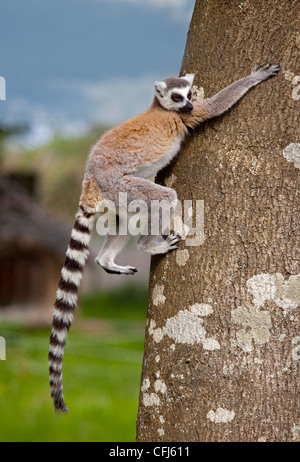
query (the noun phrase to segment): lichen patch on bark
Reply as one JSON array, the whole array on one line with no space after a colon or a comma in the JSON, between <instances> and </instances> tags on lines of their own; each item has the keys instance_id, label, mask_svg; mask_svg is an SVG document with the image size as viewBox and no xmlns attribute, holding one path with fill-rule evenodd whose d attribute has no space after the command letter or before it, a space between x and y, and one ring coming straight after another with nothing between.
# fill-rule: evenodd
<instances>
[{"instance_id":1,"label":"lichen patch on bark","mask_svg":"<svg viewBox=\"0 0 300 462\"><path fill-rule=\"evenodd\" d=\"M235 414L234 410L230 411L221 407L220 407L215 411L211 410L207 413L207 417L211 422L218 423L226 423L230 422L234 419L235 415Z\"/></svg>"},{"instance_id":2,"label":"lichen patch on bark","mask_svg":"<svg viewBox=\"0 0 300 462\"><path fill-rule=\"evenodd\" d=\"M176 263L180 266L185 266L185 265L189 258L189 251L186 249L182 250L178 250L176 253Z\"/></svg>"},{"instance_id":3,"label":"lichen patch on bark","mask_svg":"<svg viewBox=\"0 0 300 462\"><path fill-rule=\"evenodd\" d=\"M291 275L286 281L281 273L269 274L262 273L262 274L255 275L247 281L247 285L248 291L252 294L255 307L259 308L263 307L266 301L273 300L276 304L276 305L284 310L294 309L300 306L300 274Z\"/></svg>"},{"instance_id":4,"label":"lichen patch on bark","mask_svg":"<svg viewBox=\"0 0 300 462\"><path fill-rule=\"evenodd\" d=\"M300 169L300 143L290 143L283 151L283 155L287 160L288 162L292 162L296 168Z\"/></svg>"},{"instance_id":5,"label":"lichen patch on bark","mask_svg":"<svg viewBox=\"0 0 300 462\"><path fill-rule=\"evenodd\" d=\"M213 312L212 307L205 304L196 304L186 309L180 310L175 316L168 319L162 328L156 326L155 320L150 320L149 333L157 343L161 341L165 335L172 339L177 343L187 344L191 345L195 343L201 343L206 350L213 350L220 349L220 345L218 341L213 338L206 338L206 331L203 326L203 319L199 316L205 316Z\"/></svg>"},{"instance_id":6,"label":"lichen patch on bark","mask_svg":"<svg viewBox=\"0 0 300 462\"><path fill-rule=\"evenodd\" d=\"M164 287L165 286L156 284L153 290L152 296L152 300L154 305L157 306L160 304L164 304L166 298L163 294L164 290Z\"/></svg>"}]
</instances>

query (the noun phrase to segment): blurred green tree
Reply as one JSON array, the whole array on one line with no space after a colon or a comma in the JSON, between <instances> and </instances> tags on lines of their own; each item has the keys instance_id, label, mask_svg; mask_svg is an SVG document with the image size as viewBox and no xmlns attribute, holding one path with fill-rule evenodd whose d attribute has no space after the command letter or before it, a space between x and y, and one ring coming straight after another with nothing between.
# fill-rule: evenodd
<instances>
[{"instance_id":1,"label":"blurred green tree","mask_svg":"<svg viewBox=\"0 0 300 462\"><path fill-rule=\"evenodd\" d=\"M4 148L5 142L9 137L19 135L24 133L30 128L26 125L18 124L6 125L2 123L0 123L0 168L1 168L3 160L5 150Z\"/></svg>"}]
</instances>

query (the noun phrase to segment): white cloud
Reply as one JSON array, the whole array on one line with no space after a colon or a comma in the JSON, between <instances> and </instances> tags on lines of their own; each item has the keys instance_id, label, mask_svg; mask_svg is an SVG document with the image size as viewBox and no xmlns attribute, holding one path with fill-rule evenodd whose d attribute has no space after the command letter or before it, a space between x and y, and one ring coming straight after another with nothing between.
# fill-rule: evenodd
<instances>
[{"instance_id":1,"label":"white cloud","mask_svg":"<svg viewBox=\"0 0 300 462\"><path fill-rule=\"evenodd\" d=\"M50 89L51 97L59 104L49 107L46 101L37 103L31 100L21 97L12 98L6 102L6 123L15 123L19 121L26 121L30 127L30 132L20 138L23 145L34 146L46 142L57 132L74 135L83 133L89 126L94 124L114 125L120 122L146 110L152 103L154 92L154 81L157 80L157 75L146 75L133 78L117 78L101 81L57 81L51 84ZM168 76L160 76L164 78Z\"/></svg>"},{"instance_id":2,"label":"white cloud","mask_svg":"<svg viewBox=\"0 0 300 462\"><path fill-rule=\"evenodd\" d=\"M154 93L154 81L158 79L151 75L147 75L134 78L115 78L104 81L97 82L89 81L65 82L58 82L56 87L75 94L73 98L80 98L83 106L84 115L88 115L91 122L114 124L119 122L143 111L151 105Z\"/></svg>"},{"instance_id":3,"label":"white cloud","mask_svg":"<svg viewBox=\"0 0 300 462\"><path fill-rule=\"evenodd\" d=\"M20 144L28 148L34 147L42 144L50 140L54 134L59 132L67 134L71 136L77 135L83 133L88 127L86 121L70 116L67 111L64 112L60 109L54 110L41 102L37 103L30 99L23 97L14 97L6 101L6 116L3 123L10 125L19 124L27 124L29 130L16 136L9 140L10 145Z\"/></svg>"}]
</instances>

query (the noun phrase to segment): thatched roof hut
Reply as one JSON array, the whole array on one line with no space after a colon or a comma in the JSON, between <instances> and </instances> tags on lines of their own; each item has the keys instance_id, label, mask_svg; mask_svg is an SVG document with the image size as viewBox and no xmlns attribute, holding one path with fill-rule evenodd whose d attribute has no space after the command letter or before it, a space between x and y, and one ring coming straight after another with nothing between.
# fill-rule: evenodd
<instances>
[{"instance_id":1,"label":"thatched roof hut","mask_svg":"<svg viewBox=\"0 0 300 462\"><path fill-rule=\"evenodd\" d=\"M0 307L17 306L47 305L53 301L59 275L69 237L69 229L65 229L62 224L54 220L47 214L30 194L16 181L8 176L0 175Z\"/></svg>"}]
</instances>

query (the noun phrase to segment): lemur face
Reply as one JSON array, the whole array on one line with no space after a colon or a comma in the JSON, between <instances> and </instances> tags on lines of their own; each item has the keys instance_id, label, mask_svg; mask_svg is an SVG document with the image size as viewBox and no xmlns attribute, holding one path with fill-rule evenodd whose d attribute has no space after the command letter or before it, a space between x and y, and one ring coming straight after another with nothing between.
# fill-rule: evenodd
<instances>
[{"instance_id":1,"label":"lemur face","mask_svg":"<svg viewBox=\"0 0 300 462\"><path fill-rule=\"evenodd\" d=\"M168 110L174 110L180 112L188 112L192 110L193 106L191 102L192 98L192 94L191 89L193 82L194 78L194 74L187 74L183 77L179 78L175 78L171 77L159 82L155 82L155 92L156 96L162 107Z\"/></svg>"}]
</instances>

